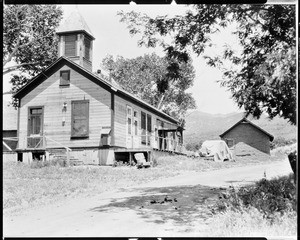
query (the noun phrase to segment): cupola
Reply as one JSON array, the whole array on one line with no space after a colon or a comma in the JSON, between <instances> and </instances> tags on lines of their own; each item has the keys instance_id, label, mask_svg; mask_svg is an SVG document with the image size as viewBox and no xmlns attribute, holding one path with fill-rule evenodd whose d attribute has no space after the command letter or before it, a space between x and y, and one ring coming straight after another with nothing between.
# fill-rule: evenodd
<instances>
[{"instance_id":1,"label":"cupola","mask_svg":"<svg viewBox=\"0 0 300 240\"><path fill-rule=\"evenodd\" d=\"M90 71L92 71L92 58L93 40L95 40L91 31L87 25L85 21L77 10L72 12L68 18L60 25L57 31L57 34L59 38L58 51L58 57L64 56L75 62Z\"/></svg>"}]
</instances>

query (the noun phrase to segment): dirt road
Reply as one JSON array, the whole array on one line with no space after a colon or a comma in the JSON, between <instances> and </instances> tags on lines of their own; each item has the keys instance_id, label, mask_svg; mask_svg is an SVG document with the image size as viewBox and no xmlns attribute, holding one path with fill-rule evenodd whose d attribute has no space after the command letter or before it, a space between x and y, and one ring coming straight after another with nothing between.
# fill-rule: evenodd
<instances>
[{"instance_id":1,"label":"dirt road","mask_svg":"<svg viewBox=\"0 0 300 240\"><path fill-rule=\"evenodd\" d=\"M134 187L99 194L89 198L78 198L27 211L19 216L4 216L3 233L5 237L78 237L82 236L89 237L138 237L145 236L152 237L157 236L161 237L184 236L205 236L205 225L210 213L207 207L216 200L221 187L236 186L250 183L263 177L270 178L291 173L291 169L287 160L270 164L232 168L200 173L191 172L174 177L156 181Z\"/></svg>"}]
</instances>

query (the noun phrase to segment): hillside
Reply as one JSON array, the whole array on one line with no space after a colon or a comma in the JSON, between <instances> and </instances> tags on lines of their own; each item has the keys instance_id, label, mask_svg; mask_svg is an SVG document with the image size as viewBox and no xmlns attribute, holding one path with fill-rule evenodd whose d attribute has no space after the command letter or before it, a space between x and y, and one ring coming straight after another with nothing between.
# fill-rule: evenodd
<instances>
[{"instance_id":1,"label":"hillside","mask_svg":"<svg viewBox=\"0 0 300 240\"><path fill-rule=\"evenodd\" d=\"M235 124L237 122L243 117L243 113L216 114L212 114L206 113L199 111L194 111L189 114L186 118L186 124L184 134L184 142L186 146L189 145L195 146L196 144L201 145L202 142L206 140L211 140L220 139L219 135ZM275 140L279 137L287 140L291 140L296 139L296 135L297 131L296 126L292 126L292 125L282 118L277 117L270 121L266 116L262 116L259 120L253 119L252 117L248 117L248 121L249 120L263 129L269 133L273 135Z\"/></svg>"}]
</instances>

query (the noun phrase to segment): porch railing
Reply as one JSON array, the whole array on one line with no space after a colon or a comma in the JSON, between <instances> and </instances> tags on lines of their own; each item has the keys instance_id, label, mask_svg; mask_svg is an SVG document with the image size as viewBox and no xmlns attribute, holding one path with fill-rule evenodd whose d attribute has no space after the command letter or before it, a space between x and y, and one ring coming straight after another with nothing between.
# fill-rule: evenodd
<instances>
[{"instance_id":1,"label":"porch railing","mask_svg":"<svg viewBox=\"0 0 300 240\"><path fill-rule=\"evenodd\" d=\"M175 152L181 153L182 152L183 144L177 140L173 138L167 137L166 138L162 137L145 135L134 135L132 136L131 137L131 142L132 146L130 147L134 148L136 146L134 145L141 146L148 146L159 150ZM136 140L136 144L135 142Z\"/></svg>"},{"instance_id":2,"label":"porch railing","mask_svg":"<svg viewBox=\"0 0 300 240\"><path fill-rule=\"evenodd\" d=\"M50 146L53 148L61 147L65 149L66 151L67 160L66 161L66 165L69 166L70 164L70 153L72 150L72 149L52 139L47 136L43 135L44 136L37 135L39 136L26 136L22 138L22 144L23 148L35 150L44 149L48 148L47 147L47 141L49 141L53 142L59 146ZM3 144L7 147L8 147L5 141L19 141L19 138L17 137L6 137L4 138L3 139ZM36 139L37 144L34 144L34 147L28 147L28 140L30 140L31 139Z\"/></svg>"}]
</instances>

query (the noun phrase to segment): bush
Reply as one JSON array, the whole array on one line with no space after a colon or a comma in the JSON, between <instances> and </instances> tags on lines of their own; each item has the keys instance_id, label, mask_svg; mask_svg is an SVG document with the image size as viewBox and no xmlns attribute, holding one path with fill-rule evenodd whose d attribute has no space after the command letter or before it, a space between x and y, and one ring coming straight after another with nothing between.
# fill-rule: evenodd
<instances>
[{"instance_id":1,"label":"bush","mask_svg":"<svg viewBox=\"0 0 300 240\"><path fill-rule=\"evenodd\" d=\"M257 209L267 218L271 218L277 213L283 213L290 210L295 211L297 202L296 197L296 187L293 180L293 173L288 176L282 177L269 180L262 179L255 184L250 186L242 187L238 190L231 188L225 193L223 193L217 206L217 210L222 211L229 210L240 210L245 207L253 207Z\"/></svg>"},{"instance_id":2,"label":"bush","mask_svg":"<svg viewBox=\"0 0 300 240\"><path fill-rule=\"evenodd\" d=\"M280 136L276 138L270 143L270 148L273 149L278 148L276 147L281 147L285 146L290 145L296 142L296 139L292 139L288 140L283 137Z\"/></svg>"}]
</instances>

